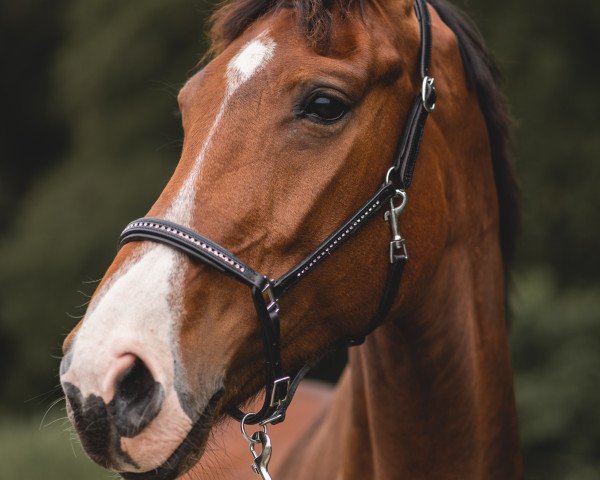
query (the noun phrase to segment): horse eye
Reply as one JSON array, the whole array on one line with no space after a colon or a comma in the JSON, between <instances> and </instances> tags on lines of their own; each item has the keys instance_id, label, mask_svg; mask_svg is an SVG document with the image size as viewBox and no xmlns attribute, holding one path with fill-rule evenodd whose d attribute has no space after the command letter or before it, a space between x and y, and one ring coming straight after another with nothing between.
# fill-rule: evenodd
<instances>
[{"instance_id":1,"label":"horse eye","mask_svg":"<svg viewBox=\"0 0 600 480\"><path fill-rule=\"evenodd\" d=\"M341 101L335 98L323 95L320 95L313 98L306 106L304 110L304 115L312 118L318 121L326 123L331 123L341 119L348 112L348 106Z\"/></svg>"}]
</instances>

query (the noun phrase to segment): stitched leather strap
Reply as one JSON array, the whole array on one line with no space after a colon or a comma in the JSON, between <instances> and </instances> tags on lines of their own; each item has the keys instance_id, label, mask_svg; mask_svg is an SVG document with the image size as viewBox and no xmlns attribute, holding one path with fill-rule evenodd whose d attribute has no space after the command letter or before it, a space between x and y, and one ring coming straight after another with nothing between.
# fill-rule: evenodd
<instances>
[{"instance_id":1,"label":"stitched leather strap","mask_svg":"<svg viewBox=\"0 0 600 480\"><path fill-rule=\"evenodd\" d=\"M415 0L415 12L420 25L420 73L422 79L429 75L431 61L432 43L431 18L425 0Z\"/></svg>"},{"instance_id":2,"label":"stitched leather strap","mask_svg":"<svg viewBox=\"0 0 600 480\"><path fill-rule=\"evenodd\" d=\"M393 172L392 178L398 177L401 188L405 189L410 186L419 152L426 121L430 112L434 110L437 99L437 94L433 78L429 77L432 46L431 20L425 0L415 0L415 10L420 26L421 43L419 57L419 71L421 78L421 91L414 99L411 105L403 132L398 144L397 152L392 166ZM383 323L393 304L399 288L404 268L408 259L405 247L403 254L393 256L380 302L372 321L365 332L360 336L344 339L351 347L362 344L367 336Z\"/></svg>"},{"instance_id":3,"label":"stitched leather strap","mask_svg":"<svg viewBox=\"0 0 600 480\"><path fill-rule=\"evenodd\" d=\"M356 213L345 222L332 234L316 248L316 250L278 279L274 281L274 291L277 297L279 297L300 280L322 261L326 258L357 232L364 223L365 223L386 205L388 200L395 194L395 188L391 183L387 183L380 188Z\"/></svg>"},{"instance_id":4,"label":"stitched leather strap","mask_svg":"<svg viewBox=\"0 0 600 480\"><path fill-rule=\"evenodd\" d=\"M434 81L429 75L432 45L431 22L427 6L424 0L415 0L415 11L421 27L420 63L419 68L421 80L421 90L413 101L407 118L406 125L396 151L396 156L393 166L395 173L399 178L400 185L405 189L410 186L417 157L419 152L424 129L429 113L434 110L437 99L437 94Z\"/></svg>"},{"instance_id":5,"label":"stitched leather strap","mask_svg":"<svg viewBox=\"0 0 600 480\"><path fill-rule=\"evenodd\" d=\"M191 257L201 261L251 287L254 306L259 318L265 356L265 375L266 395L264 404L260 411L246 420L247 424L254 424L273 416L289 396L290 381L283 374L280 356L280 330L279 307L272 293L272 286L266 277L260 275L227 250L194 231L169 221L152 218L141 218L130 223L121 234L119 245L138 240L150 240L168 245L182 251ZM243 415L238 410L232 414L240 420Z\"/></svg>"},{"instance_id":6,"label":"stitched leather strap","mask_svg":"<svg viewBox=\"0 0 600 480\"><path fill-rule=\"evenodd\" d=\"M153 240L170 246L182 251L192 257L208 264L219 271L230 276L251 287L265 288L266 279L244 263L226 249L194 231L185 227L166 220L149 217L138 219L128 224L121 234L119 241L119 247L132 241L139 240Z\"/></svg>"},{"instance_id":7,"label":"stitched leather strap","mask_svg":"<svg viewBox=\"0 0 600 480\"><path fill-rule=\"evenodd\" d=\"M252 287L252 294L253 301L260 320L265 356L265 398L260 411L245 418L247 424L256 424L273 417L275 413L289 397L290 379L283 375L280 354L280 333L279 306L274 302L269 306L266 302L262 291L256 287ZM233 417L240 421L246 415L236 408L229 412Z\"/></svg>"}]
</instances>

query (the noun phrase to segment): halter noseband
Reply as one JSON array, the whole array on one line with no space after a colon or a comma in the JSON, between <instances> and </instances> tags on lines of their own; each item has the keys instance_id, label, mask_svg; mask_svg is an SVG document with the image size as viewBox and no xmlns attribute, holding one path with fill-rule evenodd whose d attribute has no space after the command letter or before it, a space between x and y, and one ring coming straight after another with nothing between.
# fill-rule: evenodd
<instances>
[{"instance_id":1,"label":"halter noseband","mask_svg":"<svg viewBox=\"0 0 600 480\"><path fill-rule=\"evenodd\" d=\"M350 345L360 345L366 336L382 323L392 305L398 289L404 266L408 258L405 242L398 229L398 217L407 202L405 189L410 186L416 159L418 155L422 136L428 114L434 109L437 96L433 78L429 76L431 49L431 21L425 0L415 0L415 9L421 32L420 62L421 90L414 99L392 164L381 187L362 207L307 257L278 279L272 279L260 274L245 264L226 249L198 233L183 226L165 220L153 218L141 218L130 223L121 234L119 246L134 241L148 240L168 245L204 263L250 287L255 308L260 322L265 355L266 389L264 404L258 413L245 414L236 408L229 413L243 424L275 424L284 420L286 411L300 382L308 370L307 366L302 367L292 379L284 374L281 363L280 340L279 300L285 292L302 279L330 254L357 232L361 226L387 205L389 209L385 213L385 219L390 222L392 233L390 244L390 266L382 298L377 311L366 332L358 338L342 339ZM398 207L394 203L396 199L402 200Z\"/></svg>"}]
</instances>

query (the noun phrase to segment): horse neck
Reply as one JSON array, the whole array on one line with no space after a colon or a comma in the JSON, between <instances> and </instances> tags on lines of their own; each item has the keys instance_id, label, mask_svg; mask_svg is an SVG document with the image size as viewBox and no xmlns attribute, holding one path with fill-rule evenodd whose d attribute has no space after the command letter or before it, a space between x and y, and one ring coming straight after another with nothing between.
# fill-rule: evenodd
<instances>
[{"instance_id":1,"label":"horse neck","mask_svg":"<svg viewBox=\"0 0 600 480\"><path fill-rule=\"evenodd\" d=\"M470 248L451 247L443 258L426 296L411 315L395 319L374 332L360 348L352 349L348 368L337 396L339 403L347 402L348 421L352 421L344 447L344 479L364 478L365 468L371 473L368 478L411 478L513 479L519 477L520 465L517 426L504 314L503 270L496 237L488 235L474 251Z\"/></svg>"}]
</instances>

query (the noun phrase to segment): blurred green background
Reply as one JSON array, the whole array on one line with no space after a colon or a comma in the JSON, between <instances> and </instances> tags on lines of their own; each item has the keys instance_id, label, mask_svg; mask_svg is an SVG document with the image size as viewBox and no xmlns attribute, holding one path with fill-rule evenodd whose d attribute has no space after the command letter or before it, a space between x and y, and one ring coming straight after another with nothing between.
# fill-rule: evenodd
<instances>
[{"instance_id":1,"label":"blurred green background","mask_svg":"<svg viewBox=\"0 0 600 480\"><path fill-rule=\"evenodd\" d=\"M84 311L87 299L115 252L116 238L125 222L145 212L167 180L178 159L181 137L175 94L207 48L202 26L213 5L203 0L85 0L4 0L0 5L1 110L0 131L0 457L0 478L17 480L96 479L112 477L91 465L71 439L61 401L44 414L60 396L57 373L61 341ZM600 71L598 62L600 2L545 0L472 0L460 2L479 24L504 73L509 100L516 122L517 167L522 186L525 217L511 298L514 314L511 324L511 342L527 479L600 480L600 252L597 244L600 233L600 124Z\"/></svg>"}]
</instances>

